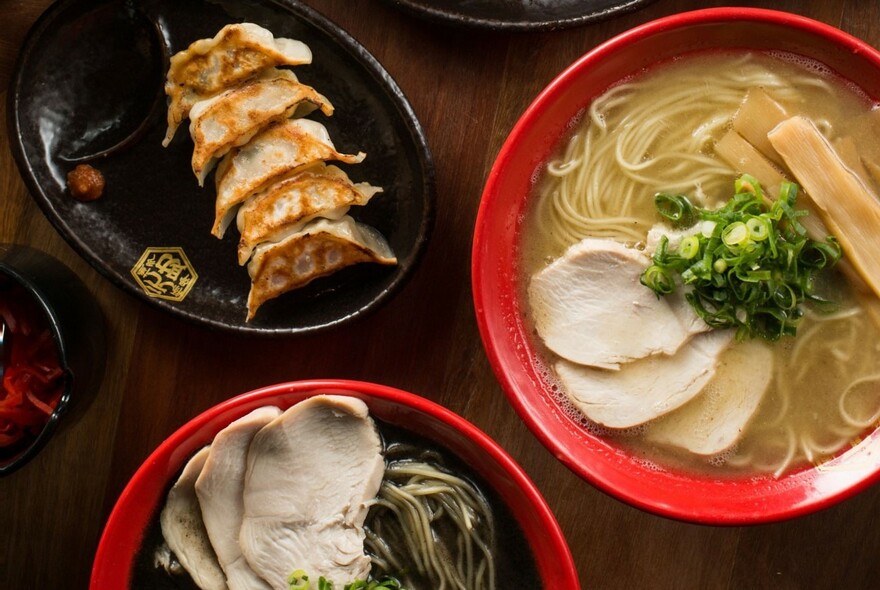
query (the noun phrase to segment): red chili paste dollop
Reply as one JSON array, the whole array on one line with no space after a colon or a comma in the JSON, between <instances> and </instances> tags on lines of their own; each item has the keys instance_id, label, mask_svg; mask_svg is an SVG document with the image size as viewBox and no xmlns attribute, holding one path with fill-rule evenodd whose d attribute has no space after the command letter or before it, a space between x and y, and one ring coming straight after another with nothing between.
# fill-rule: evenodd
<instances>
[{"instance_id":1,"label":"red chili paste dollop","mask_svg":"<svg viewBox=\"0 0 880 590\"><path fill-rule=\"evenodd\" d=\"M68 188L71 195L77 200L86 202L96 200L102 196L105 185L105 180L101 172L92 166L85 164L80 164L67 174Z\"/></svg>"}]
</instances>

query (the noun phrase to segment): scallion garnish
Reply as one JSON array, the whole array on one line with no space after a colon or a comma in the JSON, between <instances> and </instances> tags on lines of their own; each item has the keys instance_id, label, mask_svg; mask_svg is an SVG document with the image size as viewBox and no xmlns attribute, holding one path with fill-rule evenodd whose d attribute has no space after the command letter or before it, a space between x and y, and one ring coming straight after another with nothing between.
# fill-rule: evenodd
<instances>
[{"instance_id":1,"label":"scallion garnish","mask_svg":"<svg viewBox=\"0 0 880 590\"><path fill-rule=\"evenodd\" d=\"M313 589L307 573L303 569L298 569L291 573L288 579L288 584L291 590L334 590L334 584L322 576L318 577L317 587ZM378 580L373 580L368 582L364 580L357 580L348 584L344 585L343 590L405 590L398 580L390 576L386 576Z\"/></svg>"},{"instance_id":2,"label":"scallion garnish","mask_svg":"<svg viewBox=\"0 0 880 590\"><path fill-rule=\"evenodd\" d=\"M693 207L687 197L681 195L659 194L655 198L655 205L662 215L672 222L675 227L690 227L696 220Z\"/></svg>"},{"instance_id":3,"label":"scallion garnish","mask_svg":"<svg viewBox=\"0 0 880 590\"><path fill-rule=\"evenodd\" d=\"M671 247L666 236L662 237L652 257L652 264L641 274L641 282L661 296L674 292L678 280L689 288L685 297L699 316L712 328L735 328L738 340L756 336L773 341L784 335L794 335L803 315L801 304L808 300L825 305L829 302L813 294L813 280L816 272L834 265L841 258L841 247L832 235L822 241L810 240L798 219L808 213L795 209L799 187L793 183L783 181L776 200L768 205L762 188L754 176L744 175L735 181L735 194L723 207L714 210L696 207L683 195L657 194L654 203L659 213L676 227L689 227L701 220L714 222L711 228L683 238L676 248Z\"/></svg>"}]
</instances>

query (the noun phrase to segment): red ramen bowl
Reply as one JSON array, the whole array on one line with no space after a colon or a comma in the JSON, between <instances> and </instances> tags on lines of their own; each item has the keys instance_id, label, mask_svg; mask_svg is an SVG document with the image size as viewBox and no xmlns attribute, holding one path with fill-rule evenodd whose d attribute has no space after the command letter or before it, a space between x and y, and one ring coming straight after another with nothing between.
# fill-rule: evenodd
<instances>
[{"instance_id":1,"label":"red ramen bowl","mask_svg":"<svg viewBox=\"0 0 880 590\"><path fill-rule=\"evenodd\" d=\"M695 51L718 49L776 50L798 54L823 63L847 80L856 82L874 101L880 99L880 51L831 26L788 13L748 8L720 8L683 13L644 24L605 42L576 61L546 87L526 110L506 140L489 175L478 214L473 245L472 276L477 321L489 359L512 405L542 443L572 471L607 493L638 508L675 519L718 525L765 523L799 516L831 505L859 492L880 479L880 432L872 431L822 464L794 470L781 476L716 477L649 465L614 442L588 431L560 407L534 341L533 331L523 314L528 313L518 268L524 216L543 166L567 138L572 124L593 99L615 83L654 64Z\"/></svg>"},{"instance_id":2,"label":"red ramen bowl","mask_svg":"<svg viewBox=\"0 0 880 590\"><path fill-rule=\"evenodd\" d=\"M189 458L228 424L261 406L274 405L283 410L307 398L321 394L352 396L365 402L381 433L383 423L417 435L462 461L515 518L534 558L538 577L545 588L580 588L576 571L568 545L554 516L534 484L508 454L484 433L462 418L438 405L419 396L386 386L362 382L339 380L311 380L278 384L250 392L223 402L192 419L160 445L136 472L122 493L111 513L100 541L93 567L90 587L94 590L109 588L139 588L132 577L136 559L145 542L145 536L164 500L167 491Z\"/></svg>"}]
</instances>

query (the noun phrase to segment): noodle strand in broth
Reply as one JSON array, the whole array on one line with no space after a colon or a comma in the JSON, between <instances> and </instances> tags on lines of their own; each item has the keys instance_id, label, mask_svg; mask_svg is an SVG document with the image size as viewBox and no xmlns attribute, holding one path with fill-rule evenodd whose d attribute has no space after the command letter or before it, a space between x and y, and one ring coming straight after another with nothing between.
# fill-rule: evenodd
<instances>
[{"instance_id":1,"label":"noodle strand in broth","mask_svg":"<svg viewBox=\"0 0 880 590\"><path fill-rule=\"evenodd\" d=\"M367 533L366 549L373 555L374 575L398 575L404 571L415 580L401 579L406 587L421 587L417 580L439 590L495 590L494 527L492 512L486 500L470 482L445 472L426 457L425 461L409 459L387 461L385 475L376 504L372 507ZM397 547L407 547L407 555L396 554L391 548L392 544Z\"/></svg>"}]
</instances>

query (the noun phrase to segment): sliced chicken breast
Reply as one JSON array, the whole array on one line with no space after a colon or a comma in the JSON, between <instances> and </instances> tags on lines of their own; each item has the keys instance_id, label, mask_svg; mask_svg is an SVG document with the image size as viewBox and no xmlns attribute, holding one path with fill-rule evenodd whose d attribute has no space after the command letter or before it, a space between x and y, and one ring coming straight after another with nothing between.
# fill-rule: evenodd
<instances>
[{"instance_id":1,"label":"sliced chicken breast","mask_svg":"<svg viewBox=\"0 0 880 590\"><path fill-rule=\"evenodd\" d=\"M286 578L295 570L302 569L313 579L323 576L340 587L357 579L366 579L370 569L370 560L364 553L364 524L369 504L376 496L384 473L384 462L379 435L364 403L354 398L327 395L310 398L292 407L265 427L254 437L248 454L244 493L244 515L240 537L241 549L252 569L276 590L290 590Z\"/></svg>"},{"instance_id":2,"label":"sliced chicken breast","mask_svg":"<svg viewBox=\"0 0 880 590\"><path fill-rule=\"evenodd\" d=\"M242 554L239 539L244 509L243 504L244 482L247 455L251 442L258 431L281 414L281 409L271 406L265 406L257 409L228 425L215 436L200 475L194 484L206 531L216 554L219 563L226 575L229 590L269 590L268 584L252 571Z\"/></svg>"},{"instance_id":3,"label":"sliced chicken breast","mask_svg":"<svg viewBox=\"0 0 880 590\"><path fill-rule=\"evenodd\" d=\"M714 377L697 397L681 407L654 422L646 433L647 440L683 448L696 454L708 456L718 454L732 447L739 439L767 391L773 375L773 359L770 347L757 339L732 345L723 355Z\"/></svg>"},{"instance_id":4,"label":"sliced chicken breast","mask_svg":"<svg viewBox=\"0 0 880 590\"><path fill-rule=\"evenodd\" d=\"M619 371L609 371L561 360L555 365L557 375L572 403L593 422L612 428L627 428L645 423L678 408L698 395L715 374L719 357L732 340L733 330L716 330L695 336L674 355L655 355L623 365Z\"/></svg>"},{"instance_id":5,"label":"sliced chicken breast","mask_svg":"<svg viewBox=\"0 0 880 590\"><path fill-rule=\"evenodd\" d=\"M537 331L550 350L571 362L594 367L617 370L621 364L659 354L673 354L696 333L709 329L684 301L683 297L660 297L639 282L640 274L651 264L647 254L611 240L588 238L571 247L565 254L532 277L528 290L529 300Z\"/></svg>"},{"instance_id":6,"label":"sliced chicken breast","mask_svg":"<svg viewBox=\"0 0 880 590\"><path fill-rule=\"evenodd\" d=\"M198 499L195 492L195 483L208 457L209 447L204 447L192 457L169 492L165 505L160 515L160 524L163 536L167 544L198 587L204 590L225 590L227 587L225 578L209 539L203 522Z\"/></svg>"}]
</instances>

